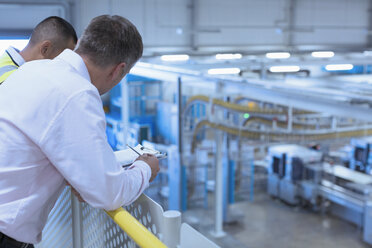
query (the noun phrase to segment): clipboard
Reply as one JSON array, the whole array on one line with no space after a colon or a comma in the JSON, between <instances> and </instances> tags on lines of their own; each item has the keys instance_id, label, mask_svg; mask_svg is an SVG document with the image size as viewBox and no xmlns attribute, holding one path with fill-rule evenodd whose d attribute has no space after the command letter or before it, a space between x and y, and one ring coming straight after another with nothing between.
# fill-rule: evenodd
<instances>
[{"instance_id":1,"label":"clipboard","mask_svg":"<svg viewBox=\"0 0 372 248\"><path fill-rule=\"evenodd\" d=\"M119 151L114 152L115 155L117 160L121 165L124 169L132 165L134 161L138 158L139 155L147 154L151 154L154 155L160 160L167 158L167 154L162 152L145 147L139 144L135 147L133 147L127 146L131 148Z\"/></svg>"}]
</instances>

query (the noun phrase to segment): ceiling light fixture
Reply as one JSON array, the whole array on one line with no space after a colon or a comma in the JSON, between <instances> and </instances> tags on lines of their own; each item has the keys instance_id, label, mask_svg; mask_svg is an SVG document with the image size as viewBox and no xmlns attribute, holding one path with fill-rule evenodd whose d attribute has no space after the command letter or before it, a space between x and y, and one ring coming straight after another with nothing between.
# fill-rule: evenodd
<instances>
[{"instance_id":1,"label":"ceiling light fixture","mask_svg":"<svg viewBox=\"0 0 372 248\"><path fill-rule=\"evenodd\" d=\"M266 53L266 57L270 59L287 59L291 56L290 53L286 52L273 52L269 53Z\"/></svg>"},{"instance_id":2,"label":"ceiling light fixture","mask_svg":"<svg viewBox=\"0 0 372 248\"><path fill-rule=\"evenodd\" d=\"M216 59L221 60L227 60L240 59L242 58L242 54L238 53L233 53L235 54L229 53L225 53L227 54L216 54Z\"/></svg>"},{"instance_id":3,"label":"ceiling light fixture","mask_svg":"<svg viewBox=\"0 0 372 248\"><path fill-rule=\"evenodd\" d=\"M275 73L283 73L296 72L300 71L300 67L298 66L271 66L269 69L270 72Z\"/></svg>"},{"instance_id":4,"label":"ceiling light fixture","mask_svg":"<svg viewBox=\"0 0 372 248\"><path fill-rule=\"evenodd\" d=\"M185 54L178 54L174 55L165 55L161 56L161 60L169 62L178 61L185 61L189 60L189 55Z\"/></svg>"},{"instance_id":5,"label":"ceiling light fixture","mask_svg":"<svg viewBox=\"0 0 372 248\"><path fill-rule=\"evenodd\" d=\"M372 51L368 50L366 51L364 51L363 54L365 56L372 56Z\"/></svg>"},{"instance_id":6,"label":"ceiling light fixture","mask_svg":"<svg viewBox=\"0 0 372 248\"><path fill-rule=\"evenodd\" d=\"M25 48L29 41L28 39L0 39L0 52L1 54L5 52L6 49L10 46L12 46L18 49L18 50L22 50Z\"/></svg>"},{"instance_id":7,"label":"ceiling light fixture","mask_svg":"<svg viewBox=\"0 0 372 248\"><path fill-rule=\"evenodd\" d=\"M210 69L208 70L208 74L214 75L225 74L239 74L241 70L238 68L213 68L215 69Z\"/></svg>"},{"instance_id":8,"label":"ceiling light fixture","mask_svg":"<svg viewBox=\"0 0 372 248\"><path fill-rule=\"evenodd\" d=\"M326 65L325 69L328 71L337 71L352 70L354 66L351 64L328 64L330 65Z\"/></svg>"},{"instance_id":9,"label":"ceiling light fixture","mask_svg":"<svg viewBox=\"0 0 372 248\"><path fill-rule=\"evenodd\" d=\"M333 51L315 51L311 53L312 57L319 58L330 58L334 56L335 55Z\"/></svg>"}]
</instances>

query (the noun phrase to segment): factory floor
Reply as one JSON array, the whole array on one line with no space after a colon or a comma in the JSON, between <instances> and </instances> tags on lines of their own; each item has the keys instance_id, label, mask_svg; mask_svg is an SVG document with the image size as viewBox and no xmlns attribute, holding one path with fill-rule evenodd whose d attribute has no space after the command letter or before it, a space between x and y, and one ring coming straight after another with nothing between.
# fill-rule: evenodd
<instances>
[{"instance_id":1,"label":"factory floor","mask_svg":"<svg viewBox=\"0 0 372 248\"><path fill-rule=\"evenodd\" d=\"M263 194L256 195L253 203L245 201L237 203L231 206L230 212L240 217L237 222L224 225L224 231L228 234L223 238L213 238L210 233L213 228L213 224L214 212L212 208L208 209L202 209L188 210L183 214L184 220L193 226L221 247L226 248L232 247L237 248L262 248L266 247L285 248L330 248L334 247L341 248L354 248L371 247L362 242L362 232L354 225L332 216L315 213L305 209L289 206L262 193Z\"/></svg>"}]
</instances>

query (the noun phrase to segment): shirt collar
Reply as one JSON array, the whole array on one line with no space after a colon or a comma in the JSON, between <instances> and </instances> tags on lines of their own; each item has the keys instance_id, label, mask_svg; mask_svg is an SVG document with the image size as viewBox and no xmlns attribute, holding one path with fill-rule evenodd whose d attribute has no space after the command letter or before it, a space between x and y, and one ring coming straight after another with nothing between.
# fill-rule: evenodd
<instances>
[{"instance_id":1,"label":"shirt collar","mask_svg":"<svg viewBox=\"0 0 372 248\"><path fill-rule=\"evenodd\" d=\"M87 68L85 63L80 55L69 49L65 49L61 54L56 57L57 58L63 60L67 63L71 65L78 73L90 82L91 82L90 76Z\"/></svg>"},{"instance_id":2,"label":"shirt collar","mask_svg":"<svg viewBox=\"0 0 372 248\"><path fill-rule=\"evenodd\" d=\"M19 66L23 65L25 62L25 61L21 55L20 56L19 50L18 50L15 48L11 46L7 48L6 51L13 61L15 63Z\"/></svg>"}]
</instances>

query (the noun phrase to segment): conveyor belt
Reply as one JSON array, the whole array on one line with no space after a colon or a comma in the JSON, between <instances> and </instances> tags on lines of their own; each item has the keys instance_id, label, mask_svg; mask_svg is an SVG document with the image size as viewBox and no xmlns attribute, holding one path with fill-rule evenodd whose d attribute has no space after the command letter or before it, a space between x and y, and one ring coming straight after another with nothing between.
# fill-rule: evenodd
<instances>
[{"instance_id":1,"label":"conveyor belt","mask_svg":"<svg viewBox=\"0 0 372 248\"><path fill-rule=\"evenodd\" d=\"M243 126L247 126L252 123L257 123L264 124L268 126L271 126L273 122L273 120L272 120L257 116L254 116L247 119L244 121ZM314 130L318 128L322 128L322 126L317 127L316 125L309 124L305 124L293 123L292 126L292 128L297 129L310 129ZM287 128L288 125L286 121L281 121L277 120L276 123L277 126L281 128ZM328 127L329 129L329 124Z\"/></svg>"},{"instance_id":2,"label":"conveyor belt","mask_svg":"<svg viewBox=\"0 0 372 248\"><path fill-rule=\"evenodd\" d=\"M252 114L258 114L279 115L287 115L287 111L283 110L265 109L257 107L251 107L238 104L234 103L227 102L219 99L212 98L212 99L207 96L203 95L196 95L194 96L189 98L185 108L184 113L188 113L187 112L194 103L199 102L205 102L207 103L211 101L213 105L214 105L228 109L232 111L240 112L244 113L248 112ZM298 110L294 110L292 114L309 114L314 112Z\"/></svg>"},{"instance_id":3,"label":"conveyor belt","mask_svg":"<svg viewBox=\"0 0 372 248\"><path fill-rule=\"evenodd\" d=\"M257 140L261 138L262 135L268 136L274 140L284 140L293 142L305 139L312 140L323 140L340 138L353 137L372 135L372 129L350 130L340 130L336 132L335 131L314 133L293 133L281 132L270 130L258 131L260 130L251 130L243 129L236 127L232 127L224 124L216 123L211 122L207 120L201 120L196 126L194 130L191 151L193 153L195 149L196 145L196 136L203 126L208 126L212 128L221 130L230 134L238 136Z\"/></svg>"},{"instance_id":4,"label":"conveyor belt","mask_svg":"<svg viewBox=\"0 0 372 248\"><path fill-rule=\"evenodd\" d=\"M360 172L354 171L345 167L340 165L336 165L332 166L331 165L327 165L323 167L324 171L335 176L354 183L366 185L368 184L372 184L372 176Z\"/></svg>"},{"instance_id":5,"label":"conveyor belt","mask_svg":"<svg viewBox=\"0 0 372 248\"><path fill-rule=\"evenodd\" d=\"M339 191L330 187L328 187L321 185L318 190L321 196L327 199L332 202L337 204L348 208L354 210L359 213L363 213L364 209L364 202L362 199L358 199L358 197L354 197L349 195L349 194Z\"/></svg>"}]
</instances>

